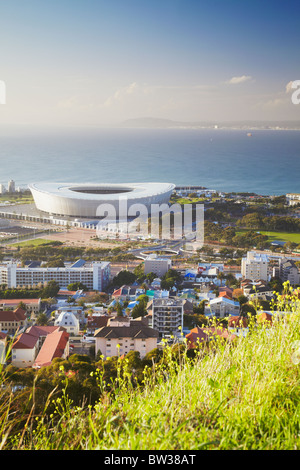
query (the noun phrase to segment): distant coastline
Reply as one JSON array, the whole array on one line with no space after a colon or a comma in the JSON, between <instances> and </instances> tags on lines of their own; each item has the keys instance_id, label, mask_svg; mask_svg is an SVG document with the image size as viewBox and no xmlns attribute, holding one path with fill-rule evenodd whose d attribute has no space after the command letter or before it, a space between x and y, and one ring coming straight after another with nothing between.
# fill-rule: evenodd
<instances>
[{"instance_id":1,"label":"distant coastline","mask_svg":"<svg viewBox=\"0 0 300 470\"><path fill-rule=\"evenodd\" d=\"M143 118L139 118L129 119L121 122L119 126L123 128L149 128L153 129L156 128L169 129L173 128L180 129L215 129L244 130L293 130L300 131L300 121L230 121L226 122L210 121L177 121L168 119L164 119L148 117Z\"/></svg>"}]
</instances>

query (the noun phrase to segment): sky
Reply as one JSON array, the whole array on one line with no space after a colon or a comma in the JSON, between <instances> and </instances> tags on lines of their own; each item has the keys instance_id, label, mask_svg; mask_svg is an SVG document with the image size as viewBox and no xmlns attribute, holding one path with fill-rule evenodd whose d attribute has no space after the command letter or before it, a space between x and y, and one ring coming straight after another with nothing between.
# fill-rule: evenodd
<instances>
[{"instance_id":1,"label":"sky","mask_svg":"<svg viewBox=\"0 0 300 470\"><path fill-rule=\"evenodd\" d=\"M0 0L0 85L5 85L5 104L0 104L0 125L89 126L114 125L128 119L150 117L186 121L300 120L300 105L292 104L290 83L300 79L300 1L266 0L138 0L54 0L50 1L32 0Z\"/></svg>"}]
</instances>

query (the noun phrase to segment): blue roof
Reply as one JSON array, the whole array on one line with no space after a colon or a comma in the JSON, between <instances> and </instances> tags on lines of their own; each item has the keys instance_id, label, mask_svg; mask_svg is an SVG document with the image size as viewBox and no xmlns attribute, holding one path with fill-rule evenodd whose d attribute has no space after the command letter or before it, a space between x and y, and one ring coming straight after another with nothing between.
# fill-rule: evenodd
<instances>
[{"instance_id":1,"label":"blue roof","mask_svg":"<svg viewBox=\"0 0 300 470\"><path fill-rule=\"evenodd\" d=\"M81 259L77 260L72 266L71 264L71 268L79 268L83 266L86 262L85 260Z\"/></svg>"}]
</instances>

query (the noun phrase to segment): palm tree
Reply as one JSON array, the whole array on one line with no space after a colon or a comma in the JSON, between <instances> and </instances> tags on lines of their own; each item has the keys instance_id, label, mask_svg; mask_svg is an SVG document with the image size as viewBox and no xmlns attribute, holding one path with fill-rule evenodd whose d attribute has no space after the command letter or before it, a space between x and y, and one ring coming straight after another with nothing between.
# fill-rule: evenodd
<instances>
[{"instance_id":1,"label":"palm tree","mask_svg":"<svg viewBox=\"0 0 300 470\"><path fill-rule=\"evenodd\" d=\"M222 285L223 278L224 280L226 276L225 275L222 271L220 271L217 276L218 279L221 280L221 287Z\"/></svg>"},{"instance_id":2,"label":"palm tree","mask_svg":"<svg viewBox=\"0 0 300 470\"><path fill-rule=\"evenodd\" d=\"M44 313L39 313L36 320L36 324L40 326L46 326L48 323L48 318L46 314Z\"/></svg>"}]
</instances>

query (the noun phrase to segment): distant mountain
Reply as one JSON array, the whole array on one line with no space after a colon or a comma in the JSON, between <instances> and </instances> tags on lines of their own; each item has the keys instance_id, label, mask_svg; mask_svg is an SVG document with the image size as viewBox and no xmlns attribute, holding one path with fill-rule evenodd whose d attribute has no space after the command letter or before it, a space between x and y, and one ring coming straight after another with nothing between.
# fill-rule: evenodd
<instances>
[{"instance_id":1,"label":"distant mountain","mask_svg":"<svg viewBox=\"0 0 300 470\"><path fill-rule=\"evenodd\" d=\"M213 122L209 121L190 122L186 121L175 121L167 119L154 118L150 117L144 117L142 118L130 119L123 121L120 125L121 127L130 128L209 128L232 129L242 129L246 130L263 129L277 129L296 130L300 130L300 121L230 121L226 122L218 121Z\"/></svg>"}]
</instances>

